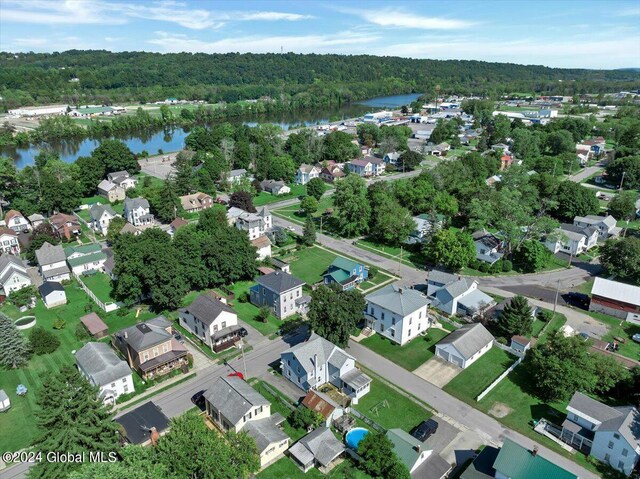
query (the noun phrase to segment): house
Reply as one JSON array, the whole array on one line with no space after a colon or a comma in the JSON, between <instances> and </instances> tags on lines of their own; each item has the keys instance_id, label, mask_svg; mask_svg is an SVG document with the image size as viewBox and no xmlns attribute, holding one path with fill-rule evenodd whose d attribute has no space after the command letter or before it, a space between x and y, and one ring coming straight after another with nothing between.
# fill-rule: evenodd
<instances>
[{"instance_id":1,"label":"house","mask_svg":"<svg viewBox=\"0 0 640 479\"><path fill-rule=\"evenodd\" d=\"M90 215L90 220L89 227L93 230L102 234L102 235L106 235L111 222L114 218L119 216L111 206L112 205L102 205L96 204L91 207L89 211Z\"/></svg>"},{"instance_id":2,"label":"house","mask_svg":"<svg viewBox=\"0 0 640 479\"><path fill-rule=\"evenodd\" d=\"M321 169L320 178L329 183L333 183L337 180L344 178L345 174L343 170L336 164L330 165Z\"/></svg>"},{"instance_id":3,"label":"house","mask_svg":"<svg viewBox=\"0 0 640 479\"><path fill-rule=\"evenodd\" d=\"M342 349L320 336L313 334L309 340L299 344L281 353L281 369L284 377L303 390L317 389L328 382L340 390L352 400L354 404L370 390L371 379L355 366L355 358L348 354Z\"/></svg>"},{"instance_id":4,"label":"house","mask_svg":"<svg viewBox=\"0 0 640 479\"><path fill-rule=\"evenodd\" d=\"M1 389L0 390L0 412L3 412L7 410L11 407L11 403L9 398L5 391Z\"/></svg>"},{"instance_id":5,"label":"house","mask_svg":"<svg viewBox=\"0 0 640 479\"><path fill-rule=\"evenodd\" d=\"M272 245L270 239L265 235L257 237L250 242L256 248L257 252L257 260L261 261L271 256L272 252L271 251L271 247Z\"/></svg>"},{"instance_id":6,"label":"house","mask_svg":"<svg viewBox=\"0 0 640 479\"><path fill-rule=\"evenodd\" d=\"M583 228L593 227L597 229L599 240L605 240L609 238L619 236L622 229L616 226L617 221L613 216L609 215L605 217L594 215L588 215L584 217L576 216L573 223L576 226Z\"/></svg>"},{"instance_id":7,"label":"house","mask_svg":"<svg viewBox=\"0 0 640 479\"><path fill-rule=\"evenodd\" d=\"M187 221L182 218L176 218L170 223L169 228L169 232L170 236L174 236L177 230L189 224L188 221Z\"/></svg>"},{"instance_id":8,"label":"house","mask_svg":"<svg viewBox=\"0 0 640 479\"><path fill-rule=\"evenodd\" d=\"M441 143L437 145L428 145L424 147L425 154L440 157L445 156L450 149L450 144L446 143Z\"/></svg>"},{"instance_id":9,"label":"house","mask_svg":"<svg viewBox=\"0 0 640 479\"><path fill-rule=\"evenodd\" d=\"M236 207L231 207L227 210L226 217L229 224L230 225L235 225L239 216L245 213L247 213L246 211L240 208Z\"/></svg>"},{"instance_id":10,"label":"house","mask_svg":"<svg viewBox=\"0 0 640 479\"><path fill-rule=\"evenodd\" d=\"M475 231L472 235L476 251L476 259L487 263L491 265L502 259L503 255L502 251L503 247L503 241L493 234L486 231Z\"/></svg>"},{"instance_id":11,"label":"house","mask_svg":"<svg viewBox=\"0 0 640 479\"><path fill-rule=\"evenodd\" d=\"M478 289L478 282L467 278L461 278L445 285L437 289L435 287L430 295L433 299L433 306L442 311L450 315L465 315L473 317L494 305L495 301L489 296Z\"/></svg>"},{"instance_id":12,"label":"house","mask_svg":"<svg viewBox=\"0 0 640 479\"><path fill-rule=\"evenodd\" d=\"M27 232L31 230L31 226L22 214L18 211L12 209L7 212L4 219L6 227L11 229L18 234L23 232Z\"/></svg>"},{"instance_id":13,"label":"house","mask_svg":"<svg viewBox=\"0 0 640 479\"><path fill-rule=\"evenodd\" d=\"M432 233L440 229L444 226L446 219L445 215L437 214L422 214L413 217L415 227L407 241L409 243L416 243L421 242Z\"/></svg>"},{"instance_id":14,"label":"house","mask_svg":"<svg viewBox=\"0 0 640 479\"><path fill-rule=\"evenodd\" d=\"M139 196L138 198L126 198L124 202L124 216L127 221L136 227L151 224L154 222L154 217L150 212L150 208L148 200Z\"/></svg>"},{"instance_id":15,"label":"house","mask_svg":"<svg viewBox=\"0 0 640 479\"><path fill-rule=\"evenodd\" d=\"M70 246L64 248L67 262L73 273L79 275L91 271L98 271L102 269L107 258L107 256L102 250L100 243L87 243L89 244Z\"/></svg>"},{"instance_id":16,"label":"house","mask_svg":"<svg viewBox=\"0 0 640 479\"><path fill-rule=\"evenodd\" d=\"M591 456L610 465L615 469L629 476L640 460L640 429L637 425L639 410L632 406L624 406L610 407L580 392L575 392L567 407L567 419L563 422L561 437L563 441Z\"/></svg>"},{"instance_id":17,"label":"house","mask_svg":"<svg viewBox=\"0 0 640 479\"><path fill-rule=\"evenodd\" d=\"M103 271L112 279L116 279L116 275L114 274L115 264L115 258L113 252L111 248L105 247L103 251L108 256L103 265Z\"/></svg>"},{"instance_id":18,"label":"house","mask_svg":"<svg viewBox=\"0 0 640 479\"><path fill-rule=\"evenodd\" d=\"M536 479L540 478L559 479L578 479L577 475L573 474L540 455L536 446L531 450L521 446L506 437L502 446L493 464L493 470L495 470L495 478L500 479ZM464 477L471 479L467 476Z\"/></svg>"},{"instance_id":19,"label":"house","mask_svg":"<svg viewBox=\"0 0 640 479\"><path fill-rule=\"evenodd\" d=\"M125 361L121 360L107 344L102 342L88 342L79 350L75 354L77 368L84 377L94 386L99 387L99 396L105 404L115 404L116 399L121 395L130 393L135 391L132 376L132 371Z\"/></svg>"},{"instance_id":20,"label":"house","mask_svg":"<svg viewBox=\"0 0 640 479\"><path fill-rule=\"evenodd\" d=\"M274 315L280 319L284 319L297 313L304 313L309 302L310 298L302 293L302 287L305 283L301 280L287 273L279 271L274 272L257 278L257 284L250 288L250 297L251 303L259 307L266 306L270 308Z\"/></svg>"},{"instance_id":21,"label":"house","mask_svg":"<svg viewBox=\"0 0 640 479\"><path fill-rule=\"evenodd\" d=\"M420 441L401 429L388 429L385 435L390 440L393 445L393 451L397 457L407 468L413 477L418 478L425 477L443 479L451 469L451 465L438 454L431 450L422 447L425 445Z\"/></svg>"},{"instance_id":22,"label":"house","mask_svg":"<svg viewBox=\"0 0 640 479\"><path fill-rule=\"evenodd\" d=\"M226 176L227 181L232 185L239 183L246 177L250 182L254 179L252 177L247 175L247 169L236 169L230 171Z\"/></svg>"},{"instance_id":23,"label":"house","mask_svg":"<svg viewBox=\"0 0 640 479\"><path fill-rule=\"evenodd\" d=\"M49 309L53 307L66 304L67 300L65 291L62 285L58 282L45 281L38 289L39 291L45 306Z\"/></svg>"},{"instance_id":24,"label":"house","mask_svg":"<svg viewBox=\"0 0 640 479\"><path fill-rule=\"evenodd\" d=\"M359 284L366 280L368 277L368 270L366 266L362 264L344 257L338 256L334 260L329 266L326 273L324 275L324 284L328 285L334 283L339 284L343 291L355 288Z\"/></svg>"},{"instance_id":25,"label":"house","mask_svg":"<svg viewBox=\"0 0 640 479\"><path fill-rule=\"evenodd\" d=\"M591 226L584 227L565 223L555 230L553 234L547 236L545 240L545 245L552 253L563 252L573 256L577 256L597 245L598 237L598 232L596 228Z\"/></svg>"},{"instance_id":26,"label":"house","mask_svg":"<svg viewBox=\"0 0 640 479\"><path fill-rule=\"evenodd\" d=\"M296 184L306 185L311 179L319 177L321 170L316 166L302 163L296 172L295 179Z\"/></svg>"},{"instance_id":27,"label":"house","mask_svg":"<svg viewBox=\"0 0 640 479\"><path fill-rule=\"evenodd\" d=\"M135 445L144 446L151 444L157 444L157 440L162 436L168 432L170 425L170 420L154 402L148 401L135 409L120 416L113 420L121 426L119 429L127 443Z\"/></svg>"},{"instance_id":28,"label":"house","mask_svg":"<svg viewBox=\"0 0 640 479\"><path fill-rule=\"evenodd\" d=\"M493 346L494 338L488 330L480 323L473 323L465 325L448 335L436 344L436 356L441 358L464 369L472 364L489 350Z\"/></svg>"},{"instance_id":29,"label":"house","mask_svg":"<svg viewBox=\"0 0 640 479\"><path fill-rule=\"evenodd\" d=\"M237 217L235 223L236 228L247 232L250 240L253 240L268 233L271 229L273 225L272 220L272 216L267 207L264 206L255 213L244 212Z\"/></svg>"},{"instance_id":30,"label":"house","mask_svg":"<svg viewBox=\"0 0 640 479\"><path fill-rule=\"evenodd\" d=\"M498 183L502 181L502 176L500 175L493 175L485 180L486 185L490 187L494 186L497 182Z\"/></svg>"},{"instance_id":31,"label":"house","mask_svg":"<svg viewBox=\"0 0 640 479\"><path fill-rule=\"evenodd\" d=\"M107 180L124 189L125 191L136 187L137 181L135 178L131 177L127 170L112 172L107 175Z\"/></svg>"},{"instance_id":32,"label":"house","mask_svg":"<svg viewBox=\"0 0 640 479\"><path fill-rule=\"evenodd\" d=\"M19 257L13 255L5 254L0 257L0 294L7 296L13 292L19 290L32 284L32 280L28 274L27 269L24 263Z\"/></svg>"},{"instance_id":33,"label":"house","mask_svg":"<svg viewBox=\"0 0 640 479\"><path fill-rule=\"evenodd\" d=\"M499 143L497 144L491 145L490 149L496 152L502 152L503 154L510 155L510 146L507 144L503 143Z\"/></svg>"},{"instance_id":34,"label":"house","mask_svg":"<svg viewBox=\"0 0 640 479\"><path fill-rule=\"evenodd\" d=\"M397 164L398 160L402 153L395 151L391 152L389 152L384 156L383 161L388 164L393 164L393 165Z\"/></svg>"},{"instance_id":35,"label":"house","mask_svg":"<svg viewBox=\"0 0 640 479\"><path fill-rule=\"evenodd\" d=\"M93 312L79 318L81 322L91 336L95 339L100 339L104 337L108 336L108 327L96 313Z\"/></svg>"},{"instance_id":36,"label":"house","mask_svg":"<svg viewBox=\"0 0 640 479\"><path fill-rule=\"evenodd\" d=\"M417 290L398 286L394 284L390 284L370 294L365 297L366 303L365 318L367 327L394 342L403 345L426 331L432 325L432 320L428 314L428 306L432 303L429 299Z\"/></svg>"},{"instance_id":37,"label":"house","mask_svg":"<svg viewBox=\"0 0 640 479\"><path fill-rule=\"evenodd\" d=\"M121 229L118 234L124 234L126 233L131 234L135 236L142 234L142 229L135 226L130 223L127 222Z\"/></svg>"},{"instance_id":38,"label":"house","mask_svg":"<svg viewBox=\"0 0 640 479\"><path fill-rule=\"evenodd\" d=\"M0 227L0 254L8 254L19 255L21 251L20 242L19 244L18 235L13 229L2 227Z\"/></svg>"},{"instance_id":39,"label":"house","mask_svg":"<svg viewBox=\"0 0 640 479\"><path fill-rule=\"evenodd\" d=\"M290 274L290 264L275 258L270 258L271 263L277 270Z\"/></svg>"},{"instance_id":40,"label":"house","mask_svg":"<svg viewBox=\"0 0 640 479\"><path fill-rule=\"evenodd\" d=\"M332 463L345 452L345 447L333 434L329 427L319 427L302 438L291 447L288 452L290 456L294 461L305 473L314 467L318 467L322 471L328 471Z\"/></svg>"},{"instance_id":41,"label":"house","mask_svg":"<svg viewBox=\"0 0 640 479\"><path fill-rule=\"evenodd\" d=\"M598 277L596 277L591 292L591 299L589 307L589 311L602 313L623 319L631 318L634 315L640 314L640 287Z\"/></svg>"},{"instance_id":42,"label":"house","mask_svg":"<svg viewBox=\"0 0 640 479\"><path fill-rule=\"evenodd\" d=\"M109 202L121 201L126 198L126 190L122 187L110 181L105 179L100 182L97 187L98 194L108 199Z\"/></svg>"},{"instance_id":43,"label":"house","mask_svg":"<svg viewBox=\"0 0 640 479\"><path fill-rule=\"evenodd\" d=\"M386 168L386 164L384 160L379 158L373 157L367 157L367 158L370 162L372 166L372 176L380 176L385 173Z\"/></svg>"},{"instance_id":44,"label":"house","mask_svg":"<svg viewBox=\"0 0 640 479\"><path fill-rule=\"evenodd\" d=\"M224 431L245 432L254 438L259 452L261 468L266 466L282 455L287 450L289 443L289 437L278 427L285 419L279 414L271 415L271 404L260 394L242 379L236 376L218 378L204 393L205 409L208 415L217 427Z\"/></svg>"},{"instance_id":45,"label":"house","mask_svg":"<svg viewBox=\"0 0 640 479\"><path fill-rule=\"evenodd\" d=\"M182 208L188 213L193 213L213 207L213 198L209 195L201 192L196 193L179 197L181 204Z\"/></svg>"},{"instance_id":46,"label":"house","mask_svg":"<svg viewBox=\"0 0 640 479\"><path fill-rule=\"evenodd\" d=\"M363 159L355 159L348 163L349 170L353 173L358 175L362 177L368 177L373 175L373 164L370 160L371 157L366 157Z\"/></svg>"},{"instance_id":47,"label":"house","mask_svg":"<svg viewBox=\"0 0 640 479\"><path fill-rule=\"evenodd\" d=\"M36 213L33 214L28 216L27 218L33 228L35 228L45 222L45 217L40 214Z\"/></svg>"},{"instance_id":48,"label":"house","mask_svg":"<svg viewBox=\"0 0 640 479\"><path fill-rule=\"evenodd\" d=\"M171 323L163 316L160 316L116 332L112 337L112 345L119 350L131 368L136 370L144 380L166 374L177 368L188 365L187 356L188 352L185 346L179 343L172 335Z\"/></svg>"},{"instance_id":49,"label":"house","mask_svg":"<svg viewBox=\"0 0 640 479\"><path fill-rule=\"evenodd\" d=\"M441 270L435 269L429 272L427 286L427 296L432 297L438 289L439 290L448 284L450 284L462 278L461 276L443 271Z\"/></svg>"},{"instance_id":50,"label":"house","mask_svg":"<svg viewBox=\"0 0 640 479\"><path fill-rule=\"evenodd\" d=\"M69 240L73 237L81 235L81 226L80 222L76 216L59 213L54 215L49 218L49 222L58 236L59 238Z\"/></svg>"},{"instance_id":51,"label":"house","mask_svg":"<svg viewBox=\"0 0 640 479\"><path fill-rule=\"evenodd\" d=\"M228 305L203 293L195 299L192 304L179 310L179 324L193 334L216 353L233 346L240 338L240 332L241 328L238 324L237 313Z\"/></svg>"},{"instance_id":52,"label":"house","mask_svg":"<svg viewBox=\"0 0 640 479\"><path fill-rule=\"evenodd\" d=\"M43 277L45 281L62 281L70 279L70 271L67 265L64 249L59 245L52 245L46 241L36 252L36 257L39 267L40 273Z\"/></svg>"},{"instance_id":53,"label":"house","mask_svg":"<svg viewBox=\"0 0 640 479\"><path fill-rule=\"evenodd\" d=\"M276 196L290 193L291 191L290 187L286 185L284 181L269 180L265 180L260 183L262 190Z\"/></svg>"},{"instance_id":54,"label":"house","mask_svg":"<svg viewBox=\"0 0 640 479\"><path fill-rule=\"evenodd\" d=\"M329 428L334 420L340 417L344 414L344 409L337 403L327 395L319 391L312 389L310 389L302 401L302 405L323 416L325 420L325 426Z\"/></svg>"}]
</instances>

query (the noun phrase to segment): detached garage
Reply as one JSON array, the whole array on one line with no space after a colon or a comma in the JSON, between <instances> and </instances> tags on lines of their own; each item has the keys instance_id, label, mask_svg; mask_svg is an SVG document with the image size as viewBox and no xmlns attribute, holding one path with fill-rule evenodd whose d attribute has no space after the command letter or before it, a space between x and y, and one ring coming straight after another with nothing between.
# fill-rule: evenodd
<instances>
[{"instance_id":1,"label":"detached garage","mask_svg":"<svg viewBox=\"0 0 640 479\"><path fill-rule=\"evenodd\" d=\"M441 358L463 369L467 367L477 360L491 348L493 344L494 338L488 330L480 323L475 323L466 325L448 335L436 345L436 356Z\"/></svg>"}]
</instances>

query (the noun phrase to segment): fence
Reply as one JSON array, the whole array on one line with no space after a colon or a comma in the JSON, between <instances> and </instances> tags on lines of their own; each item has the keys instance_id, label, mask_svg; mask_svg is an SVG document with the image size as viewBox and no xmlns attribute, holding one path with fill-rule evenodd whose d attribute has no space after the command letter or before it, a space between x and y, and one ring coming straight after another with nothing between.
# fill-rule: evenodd
<instances>
[{"instance_id":1,"label":"fence","mask_svg":"<svg viewBox=\"0 0 640 479\"><path fill-rule=\"evenodd\" d=\"M73 275L78 282L80 286L91 299L103 310L107 313L119 309L119 306L115 303L112 302L108 303L104 303L98 299L96 295L86 286L77 273L73 273Z\"/></svg>"},{"instance_id":2,"label":"fence","mask_svg":"<svg viewBox=\"0 0 640 479\"><path fill-rule=\"evenodd\" d=\"M293 411L297 408L293 404L284 398L282 396L279 392L277 392L266 383L262 381L261 385L263 388L267 390L270 394L276 398L289 409Z\"/></svg>"},{"instance_id":3,"label":"fence","mask_svg":"<svg viewBox=\"0 0 640 479\"><path fill-rule=\"evenodd\" d=\"M509 346L502 344L497 341L494 341L493 346L497 347L518 357L518 358L522 358L525 354L523 352L516 350Z\"/></svg>"},{"instance_id":4,"label":"fence","mask_svg":"<svg viewBox=\"0 0 640 479\"><path fill-rule=\"evenodd\" d=\"M481 393L476 397L476 401L480 401L499 384L499 383L523 361L524 356L520 356L515 362L494 381Z\"/></svg>"},{"instance_id":5,"label":"fence","mask_svg":"<svg viewBox=\"0 0 640 479\"><path fill-rule=\"evenodd\" d=\"M350 408L349 413L353 415L357 418L362 420L364 422L371 426L375 429L381 432L386 432L386 429L368 417L363 414L352 408Z\"/></svg>"}]
</instances>

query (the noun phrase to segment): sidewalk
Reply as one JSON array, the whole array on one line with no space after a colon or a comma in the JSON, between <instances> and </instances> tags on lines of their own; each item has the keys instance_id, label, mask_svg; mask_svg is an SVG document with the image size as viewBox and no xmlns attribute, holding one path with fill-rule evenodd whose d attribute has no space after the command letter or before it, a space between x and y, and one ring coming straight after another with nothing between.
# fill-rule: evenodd
<instances>
[{"instance_id":1,"label":"sidewalk","mask_svg":"<svg viewBox=\"0 0 640 479\"><path fill-rule=\"evenodd\" d=\"M132 404L147 398L154 395L158 391L179 382L184 378L189 376L193 374L197 374L194 368L186 374L181 374L160 383L146 390L142 393L133 397L129 400L125 402L114 405L113 411L118 411L126 408Z\"/></svg>"}]
</instances>

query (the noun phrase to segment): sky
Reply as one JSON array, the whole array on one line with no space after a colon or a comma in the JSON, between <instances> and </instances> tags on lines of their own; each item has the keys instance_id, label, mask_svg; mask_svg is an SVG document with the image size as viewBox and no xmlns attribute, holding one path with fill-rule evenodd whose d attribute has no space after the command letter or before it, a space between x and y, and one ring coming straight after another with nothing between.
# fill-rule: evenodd
<instances>
[{"instance_id":1,"label":"sky","mask_svg":"<svg viewBox=\"0 0 640 479\"><path fill-rule=\"evenodd\" d=\"M15 52L49 52L73 49L103 49L111 51L196 52L214 53L235 52L274 52L360 54L438 59L478 60L543 65L554 67L608 69L640 66L640 0L569 1L543 0L372 1L298 0L284 1L126 0L0 0L0 50Z\"/></svg>"}]
</instances>

